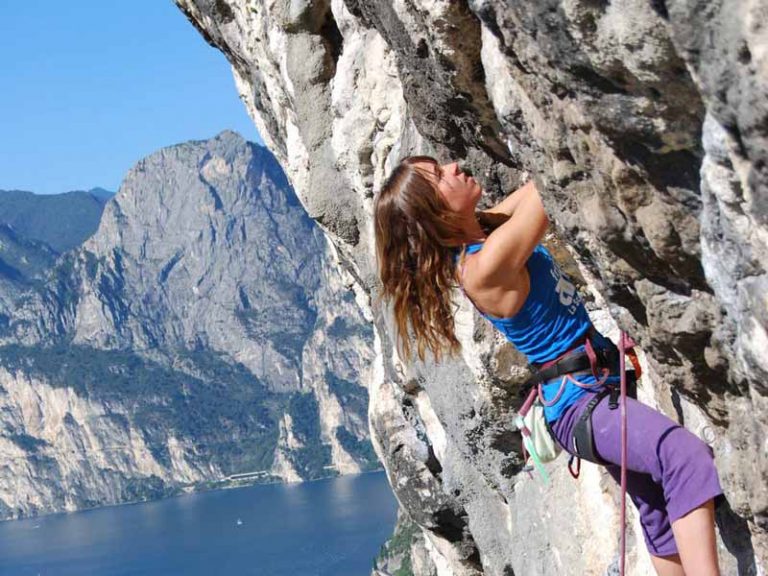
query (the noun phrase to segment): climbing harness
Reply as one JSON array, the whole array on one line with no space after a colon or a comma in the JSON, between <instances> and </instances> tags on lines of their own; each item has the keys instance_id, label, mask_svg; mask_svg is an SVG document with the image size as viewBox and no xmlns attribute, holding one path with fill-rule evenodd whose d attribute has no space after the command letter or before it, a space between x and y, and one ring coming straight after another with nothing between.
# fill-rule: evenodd
<instances>
[{"instance_id":1,"label":"climbing harness","mask_svg":"<svg viewBox=\"0 0 768 576\"><path fill-rule=\"evenodd\" d=\"M531 387L562 376L585 370L589 370L595 373L597 368L609 367L615 364L618 352L615 348L599 349L595 350L591 341L597 333L592 325L583 336L561 356L554 360L546 363L539 367L532 366L534 373L522 389L524 395ZM584 352L574 352L572 351L583 343L585 347Z\"/></svg>"},{"instance_id":2,"label":"climbing harness","mask_svg":"<svg viewBox=\"0 0 768 576\"><path fill-rule=\"evenodd\" d=\"M610 372L610 366L615 364L616 351L612 349L595 350L591 342L596 332L592 327L567 351L559 357L538 367L533 365L534 374L524 388L527 392L527 397L514 421L523 438L523 456L526 463L525 471L536 470L545 484L549 484L549 475L542 464L555 459L561 450L544 416L544 407L552 406L561 398L567 380L579 387L588 389L600 387L604 384ZM544 399L542 391L543 382L563 376L560 387L554 398L549 401ZM585 373L586 369L596 376L596 381L591 384L584 384L573 378L580 373ZM583 343L585 348L584 352L575 350ZM527 465L529 454L532 466Z\"/></svg>"}]
</instances>

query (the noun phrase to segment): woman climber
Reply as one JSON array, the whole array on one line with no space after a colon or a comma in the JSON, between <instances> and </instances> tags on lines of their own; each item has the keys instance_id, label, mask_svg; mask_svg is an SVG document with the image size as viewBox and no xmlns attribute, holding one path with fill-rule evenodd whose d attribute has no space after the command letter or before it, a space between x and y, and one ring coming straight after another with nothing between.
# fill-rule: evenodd
<instances>
[{"instance_id":1,"label":"woman climber","mask_svg":"<svg viewBox=\"0 0 768 576\"><path fill-rule=\"evenodd\" d=\"M383 299L392 302L400 346L406 361L416 352L422 360L428 348L438 361L446 350L452 356L461 347L455 335L451 296L452 288L458 283L475 308L526 356L534 368L549 368L542 386L545 418L560 446L573 455L572 440L575 425L597 393L620 379L615 345L594 330L578 292L540 243L549 222L537 190L532 180L489 210L475 212L483 189L455 163L441 165L429 156L412 156L400 161L376 196L374 206L375 239ZM655 569L660 576L695 575L719 575L714 526L714 498L722 493L710 448L696 436L662 414L633 399L627 398L628 429L627 491L638 509L646 543ZM611 409L611 402L601 401L592 407L590 443L611 476L618 481L620 470L620 411ZM595 369L584 369L583 359L588 350L604 360L602 377Z\"/></svg>"}]
</instances>

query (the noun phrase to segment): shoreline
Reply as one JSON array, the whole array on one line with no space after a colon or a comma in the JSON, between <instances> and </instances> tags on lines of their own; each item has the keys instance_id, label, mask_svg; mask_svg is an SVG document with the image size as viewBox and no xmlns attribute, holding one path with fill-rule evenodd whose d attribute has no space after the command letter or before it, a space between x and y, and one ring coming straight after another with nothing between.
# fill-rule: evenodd
<instances>
[{"instance_id":1,"label":"shoreline","mask_svg":"<svg viewBox=\"0 0 768 576\"><path fill-rule=\"evenodd\" d=\"M41 518L60 515L84 513L95 511L106 508L135 505L161 501L174 498L224 490L228 490L263 485L275 485L280 484L289 486L321 481L378 473L387 472L383 466L380 468L353 473L332 475L293 482L288 482L276 480L260 481L222 481L220 486L205 486L206 483L218 484L218 481L203 481L197 484L176 487L176 491L160 498L126 501L70 510L63 510L13 518L0 519L0 523L30 521Z\"/></svg>"}]
</instances>

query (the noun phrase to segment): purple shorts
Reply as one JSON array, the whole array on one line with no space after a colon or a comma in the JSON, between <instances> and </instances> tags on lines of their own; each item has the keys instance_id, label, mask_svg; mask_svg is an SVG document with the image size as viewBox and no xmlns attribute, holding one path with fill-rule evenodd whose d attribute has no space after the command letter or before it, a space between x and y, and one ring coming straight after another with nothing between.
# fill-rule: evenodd
<instances>
[{"instance_id":1,"label":"purple shorts","mask_svg":"<svg viewBox=\"0 0 768 576\"><path fill-rule=\"evenodd\" d=\"M668 556L678 553L670 523L722 493L711 448L694 434L659 412L631 398L627 398L627 439L628 453L627 492L638 509L647 547L653 556ZM610 410L607 396L593 409L592 418L595 450L602 459L611 463L605 467L618 484L621 479L621 446L620 409ZM595 392L590 392L568 407L559 419L550 424L558 441L569 453L573 453L571 445L572 429Z\"/></svg>"}]
</instances>

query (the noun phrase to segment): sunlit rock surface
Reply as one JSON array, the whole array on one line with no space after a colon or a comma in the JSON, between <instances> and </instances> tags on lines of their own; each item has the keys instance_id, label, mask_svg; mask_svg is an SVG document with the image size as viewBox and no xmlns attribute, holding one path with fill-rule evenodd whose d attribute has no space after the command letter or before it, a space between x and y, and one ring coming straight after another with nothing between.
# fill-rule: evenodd
<instances>
[{"instance_id":1,"label":"sunlit rock surface","mask_svg":"<svg viewBox=\"0 0 768 576\"><path fill-rule=\"evenodd\" d=\"M465 160L486 190L486 202L495 202L531 175L537 179L558 236L578 265L592 311L613 338L621 325L642 345L647 369L640 396L707 439L713 446L729 505L718 510L723 573L753 574L768 569L767 343L766 210L768 183L768 5L764 0L470 1L309 1L175 0L207 40L227 55L242 97L263 138L283 166L300 199L338 247L344 267L356 277L360 298L376 293L371 224L372 196L400 156L415 152ZM431 563L417 574L604 574L616 567L618 544L617 490L597 468L575 484L557 462L554 486L544 490L521 473L511 421L516 386L524 377L519 358L464 306L461 330L466 347L461 359L451 364L402 366L392 348L393 334L388 315L372 301L378 345L369 419L374 441L400 505L423 529ZM630 527L630 574L652 573L636 519Z\"/></svg>"}]
</instances>

